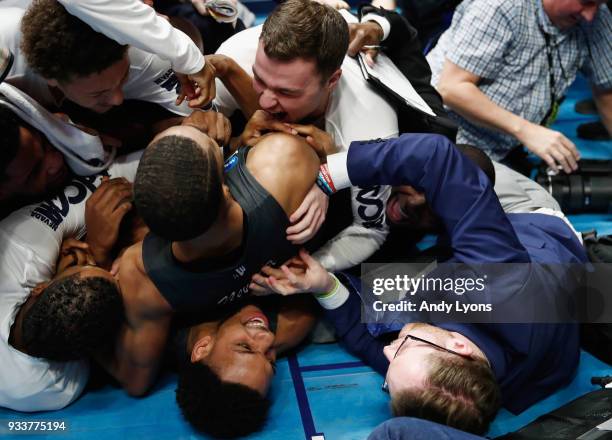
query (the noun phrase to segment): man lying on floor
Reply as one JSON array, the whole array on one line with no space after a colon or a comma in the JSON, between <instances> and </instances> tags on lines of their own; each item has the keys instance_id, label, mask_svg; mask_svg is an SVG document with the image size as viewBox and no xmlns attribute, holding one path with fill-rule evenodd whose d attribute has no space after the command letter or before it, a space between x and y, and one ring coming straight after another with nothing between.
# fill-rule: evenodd
<instances>
[{"instance_id":1,"label":"man lying on floor","mask_svg":"<svg viewBox=\"0 0 612 440\"><path fill-rule=\"evenodd\" d=\"M300 295L290 302L288 297L276 302L274 298L258 298L250 300L237 311L227 312L222 319L189 327L179 332L173 341L179 368L179 379L177 393L177 402L185 418L200 432L220 438L242 436L261 429L266 420L270 402L266 396L276 368L275 359L303 341L314 325L316 313L311 297Z\"/></svg>"},{"instance_id":2,"label":"man lying on floor","mask_svg":"<svg viewBox=\"0 0 612 440\"><path fill-rule=\"evenodd\" d=\"M343 284L302 251L301 256L308 267L305 273L293 273L286 267L281 268L284 279L268 278L267 284L279 293L288 294L300 291L314 291L346 346L386 377L395 414L422 417L477 433L484 433L501 404L513 412L520 412L569 382L577 368L579 357L578 325L574 324L445 324L407 323L398 334L388 335L390 328L383 324L369 327L361 322L361 304L358 281L347 277ZM476 263L583 263L587 261L584 249L576 233L562 218L544 213L505 214L486 176L468 159L461 155L449 141L436 135L404 135L397 139L381 142L353 143L348 152L326 157L331 186L337 188L352 184L376 184L409 185L423 193L431 209L441 221L452 248L451 262ZM553 296L576 281L569 276L562 279L543 273L534 278L528 270L519 284L540 288L543 295ZM390 345L385 342L385 334L393 340Z\"/></svg>"},{"instance_id":3,"label":"man lying on floor","mask_svg":"<svg viewBox=\"0 0 612 440\"><path fill-rule=\"evenodd\" d=\"M244 435L260 429L266 420L270 403L266 396L275 371L275 358L302 342L312 328L317 315L311 298L304 296L288 298L255 299L224 312L220 318L180 329L172 337L166 354L170 364L178 367L179 379L177 393L177 401L185 418L199 431L223 438ZM96 266L91 249L86 243L68 239L63 244L57 275L50 281L38 285L18 312L9 340L15 348L23 353L45 357L83 359L105 349L101 341L108 341L115 336L123 318L123 308L120 295L112 288L117 282L109 272ZM111 230L118 227L123 218L117 215L109 222L110 212L99 211L105 218L89 218L89 234L99 234L91 222L107 225ZM123 204L120 188L110 197L97 197L107 206ZM133 228L128 234L139 239L147 228L130 223L122 225ZM107 189L115 182L110 181L105 184ZM99 229L102 234L110 230Z\"/></svg>"},{"instance_id":4,"label":"man lying on floor","mask_svg":"<svg viewBox=\"0 0 612 440\"><path fill-rule=\"evenodd\" d=\"M37 349L30 346L33 337L42 333L30 332L43 321L46 330L41 334L60 335L81 349L88 338L99 339L113 333L113 327L117 325L117 320L100 319L98 308L106 304L111 308L118 306L121 314L121 298L107 294L108 303L104 302L98 289L107 285L102 282L92 286L95 290L84 290L83 294L88 300L79 300L77 308L73 301L55 303L50 296L36 308L31 307L34 298L42 292L41 285L51 279L56 271L56 263L63 240L72 237L81 237L85 232L85 209L86 201L101 183L103 175L88 177L74 177L63 191L45 201L19 209L0 222L0 320L0 406L22 411L33 411L59 409L67 405L79 396L88 380L88 363L80 356L60 354L52 361L43 359ZM141 151L118 159L108 170L108 175L114 178L134 179ZM74 333L72 326L62 327L66 323L83 322L89 334ZM45 302L58 306L45 310ZM71 348L67 346L60 349L69 352ZM46 346L46 350L54 350L54 346Z\"/></svg>"}]
</instances>

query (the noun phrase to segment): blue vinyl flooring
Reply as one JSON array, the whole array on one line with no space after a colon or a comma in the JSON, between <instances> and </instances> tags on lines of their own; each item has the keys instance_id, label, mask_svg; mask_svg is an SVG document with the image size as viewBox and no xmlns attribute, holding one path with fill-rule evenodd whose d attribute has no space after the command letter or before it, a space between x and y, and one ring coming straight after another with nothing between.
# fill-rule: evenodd
<instances>
[{"instance_id":1,"label":"blue vinyl flooring","mask_svg":"<svg viewBox=\"0 0 612 440\"><path fill-rule=\"evenodd\" d=\"M331 440L364 440L375 426L390 417L388 396L379 389L384 379L335 344L307 346L296 355L280 360L271 391L273 404L268 423L263 431L248 438L271 440L286 440L320 438ZM64 421L67 428L65 432L48 436L54 438L96 439L117 438L190 439L199 437L182 419L175 403L174 392L177 378L171 374L165 374L148 397L139 399L131 398L120 390L109 386L100 390L88 392L73 404L61 411L44 413L26 414L0 409L0 436L10 438L6 429L7 421ZM488 433L493 437L519 428L539 416L595 388L590 383L590 376L612 374L612 368L583 352L578 373L571 384L516 417L502 409ZM612 142L593 142L576 139L576 125L595 118L574 113L575 102L588 96L588 86L580 78L570 91L563 105L555 128L563 132L577 144L584 158L612 159ZM596 228L600 234L612 234L612 214L571 216L571 220L579 231ZM23 438L28 436L20 435L14 438Z\"/></svg>"}]
</instances>

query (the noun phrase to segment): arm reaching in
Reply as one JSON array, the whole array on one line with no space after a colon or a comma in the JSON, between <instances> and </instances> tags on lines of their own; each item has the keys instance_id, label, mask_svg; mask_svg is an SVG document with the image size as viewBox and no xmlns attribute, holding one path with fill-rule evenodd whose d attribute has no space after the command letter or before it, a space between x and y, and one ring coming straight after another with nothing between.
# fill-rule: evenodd
<instances>
[{"instance_id":1,"label":"arm reaching in","mask_svg":"<svg viewBox=\"0 0 612 440\"><path fill-rule=\"evenodd\" d=\"M336 153L340 150L329 134L313 125L288 124L296 133L304 137L309 145L313 148L323 163L324 163L327 155Z\"/></svg>"},{"instance_id":2,"label":"arm reaching in","mask_svg":"<svg viewBox=\"0 0 612 440\"><path fill-rule=\"evenodd\" d=\"M216 88L215 80L216 72L214 66L207 62L201 70L193 74L184 74L175 72L178 79L181 85L180 89L180 93L176 101L176 105L180 105L186 98L189 102L189 107L194 108L200 108L206 105L215 98Z\"/></svg>"},{"instance_id":3,"label":"arm reaching in","mask_svg":"<svg viewBox=\"0 0 612 440\"><path fill-rule=\"evenodd\" d=\"M456 149L445 136L430 134L404 134L398 138L380 142L353 142L347 152L328 156L328 167L336 188L340 189L352 185L409 185L424 193L427 201L442 223L450 238L455 260L467 263L487 261L492 263L499 262L530 262L529 255L518 239L511 224L503 210L487 176ZM482 247L479 243L486 239L488 246ZM452 205L456 209L447 209Z\"/></svg>"},{"instance_id":4,"label":"arm reaching in","mask_svg":"<svg viewBox=\"0 0 612 440\"><path fill-rule=\"evenodd\" d=\"M95 30L122 44L128 44L158 56L169 61L176 72L187 74L196 74L203 69L205 62L204 57L197 47L186 34L176 29L165 19L157 15L153 8L139 0L59 0L69 13L77 17L89 25Z\"/></svg>"},{"instance_id":5,"label":"arm reaching in","mask_svg":"<svg viewBox=\"0 0 612 440\"><path fill-rule=\"evenodd\" d=\"M219 54L215 54L206 56L207 64L214 68L216 77L218 77L236 101L243 113L246 119L250 119L259 107L257 95L252 86L252 78L235 60L230 57Z\"/></svg>"},{"instance_id":6,"label":"arm reaching in","mask_svg":"<svg viewBox=\"0 0 612 440\"><path fill-rule=\"evenodd\" d=\"M315 257L329 270L334 271L343 270L361 263L373 254L383 243L388 232L384 219L384 205L391 189L377 186L368 188L351 188L352 198L353 223L338 234L316 252ZM292 224L287 230L289 240L296 244L301 244L312 238L317 232L325 219L328 206L328 199L319 188L315 185L300 207L289 217ZM338 151L338 147L329 134L312 125L289 124L292 128L305 138L307 142L320 158L321 162L325 162L328 154L332 154Z\"/></svg>"},{"instance_id":7,"label":"arm reaching in","mask_svg":"<svg viewBox=\"0 0 612 440\"><path fill-rule=\"evenodd\" d=\"M231 123L223 114L213 111L194 111L191 115L187 117L182 121L181 125L187 125L192 126L206 134L211 138L216 141L219 146L223 146L228 145L231 137Z\"/></svg>"},{"instance_id":8,"label":"arm reaching in","mask_svg":"<svg viewBox=\"0 0 612 440\"><path fill-rule=\"evenodd\" d=\"M284 132L290 134L297 134L296 130L289 125L276 119L269 113L263 110L256 110L253 114L246 125L242 134L233 141L233 152L240 146L255 146L262 138L266 134L272 132Z\"/></svg>"},{"instance_id":9,"label":"arm reaching in","mask_svg":"<svg viewBox=\"0 0 612 440\"><path fill-rule=\"evenodd\" d=\"M305 243L316 235L325 220L327 211L329 204L329 197L315 184L308 193L301 204L296 211L292 213L289 219L292 225L286 229L287 239L296 245Z\"/></svg>"},{"instance_id":10,"label":"arm reaching in","mask_svg":"<svg viewBox=\"0 0 612 440\"><path fill-rule=\"evenodd\" d=\"M282 265L280 269L284 273L284 278L277 278L271 275L266 278L266 282L271 290L275 293L286 296L301 293L308 293L321 294L331 291L335 285L336 279L302 248L299 253L299 257L305 264L306 270L301 273L297 273L290 270L286 265Z\"/></svg>"},{"instance_id":11,"label":"arm reaching in","mask_svg":"<svg viewBox=\"0 0 612 440\"><path fill-rule=\"evenodd\" d=\"M348 280L344 283L327 271L313 258L303 250L299 253L299 259L304 263L305 269L302 273L291 271L285 266L281 267L282 272L288 277L280 280L273 276L266 277L266 282L274 292L284 295L292 295L304 291L315 293L317 299L326 312L327 317L333 324L339 337L347 349L363 360L382 375L386 374L388 363L383 353L384 343L374 337L369 333L365 324L361 322L361 303L359 297Z\"/></svg>"},{"instance_id":12,"label":"arm reaching in","mask_svg":"<svg viewBox=\"0 0 612 440\"><path fill-rule=\"evenodd\" d=\"M204 56L189 36L174 27L164 18L159 16L151 6L139 0L59 0L69 13L77 17L89 25L95 30L122 44L127 44L156 55L170 62L181 84L181 93L177 101L177 106L187 97L191 108L200 107L209 103L215 96L214 68L206 64Z\"/></svg>"},{"instance_id":13,"label":"arm reaching in","mask_svg":"<svg viewBox=\"0 0 612 440\"><path fill-rule=\"evenodd\" d=\"M439 81L438 89L446 105L470 121L481 126L500 131L513 136L531 151L546 162L555 171L559 165L568 173L575 171L580 156L575 145L561 133L533 123L499 106L489 99L478 87L481 78L463 69L446 59Z\"/></svg>"},{"instance_id":14,"label":"arm reaching in","mask_svg":"<svg viewBox=\"0 0 612 440\"><path fill-rule=\"evenodd\" d=\"M348 51L348 56L355 57L360 52L364 52L366 56L366 63L373 68L378 53L378 49L383 39L383 31L381 27L378 23L371 21L367 21L362 23L353 23L349 24L349 35L350 41Z\"/></svg>"},{"instance_id":15,"label":"arm reaching in","mask_svg":"<svg viewBox=\"0 0 612 440\"><path fill-rule=\"evenodd\" d=\"M117 380L129 395L136 396L142 396L148 391L155 379L158 371L159 363L167 338L170 321L169 317L160 317L152 318L137 314L127 314L128 324L124 324L119 334L117 343L114 352L107 357L102 354L96 356L96 360Z\"/></svg>"}]
</instances>

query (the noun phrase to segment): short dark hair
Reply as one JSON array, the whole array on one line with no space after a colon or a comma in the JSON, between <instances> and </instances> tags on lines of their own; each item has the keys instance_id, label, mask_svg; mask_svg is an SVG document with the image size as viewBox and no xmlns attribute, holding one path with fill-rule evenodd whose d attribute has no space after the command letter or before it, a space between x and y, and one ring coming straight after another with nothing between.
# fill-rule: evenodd
<instances>
[{"instance_id":1,"label":"short dark hair","mask_svg":"<svg viewBox=\"0 0 612 440\"><path fill-rule=\"evenodd\" d=\"M68 13L62 5L55 0L35 0L30 6L23 17L21 25L22 38L21 47L29 66L37 73L47 79L52 79L62 82L68 81L75 77L82 77L103 71L124 58L128 46L121 45L115 41L96 31L76 17Z\"/></svg>"},{"instance_id":2,"label":"short dark hair","mask_svg":"<svg viewBox=\"0 0 612 440\"><path fill-rule=\"evenodd\" d=\"M429 356L432 361L432 368L425 382L424 388L413 388L402 391L395 395L391 403L394 416L405 416L422 418L480 435L485 433L500 407L501 397L499 387L490 366L484 360L471 360L445 354Z\"/></svg>"},{"instance_id":3,"label":"short dark hair","mask_svg":"<svg viewBox=\"0 0 612 440\"><path fill-rule=\"evenodd\" d=\"M491 185L494 186L496 178L494 165L489 157L485 152L478 148L474 146L466 144L457 144L457 148L466 156L480 168L487 176L491 182Z\"/></svg>"},{"instance_id":4,"label":"short dark hair","mask_svg":"<svg viewBox=\"0 0 612 440\"><path fill-rule=\"evenodd\" d=\"M0 182L6 180L6 171L8 166L15 158L20 147L19 127L24 125L23 121L10 109L7 106L0 104Z\"/></svg>"},{"instance_id":5,"label":"short dark hair","mask_svg":"<svg viewBox=\"0 0 612 440\"><path fill-rule=\"evenodd\" d=\"M140 161L134 183L134 202L140 215L153 233L168 240L181 241L192 239L206 232L217 218L222 199L222 183L218 162L210 148L203 149L193 140L187 137L173 135L163 137L148 146Z\"/></svg>"},{"instance_id":6,"label":"short dark hair","mask_svg":"<svg viewBox=\"0 0 612 440\"><path fill-rule=\"evenodd\" d=\"M261 395L256 391L242 384L227 382L222 381L211 368L200 363L193 363L189 362L180 369L176 395L177 402L186 420L198 431L212 436L216 438L231 438L243 436L260 430L266 421L270 405L269 399Z\"/></svg>"},{"instance_id":7,"label":"short dark hair","mask_svg":"<svg viewBox=\"0 0 612 440\"><path fill-rule=\"evenodd\" d=\"M57 361L68 361L84 358L94 349L114 340L123 318L123 302L116 285L107 279L100 277L91 277L81 278L78 273L51 283L27 312L23 320L22 328L23 340L26 350L30 355Z\"/></svg>"},{"instance_id":8,"label":"short dark hair","mask_svg":"<svg viewBox=\"0 0 612 440\"><path fill-rule=\"evenodd\" d=\"M289 61L297 58L314 59L323 81L327 80L342 64L349 46L349 34L348 25L339 12L329 6L308 0L287 0L276 7L264 23L260 38L267 56L271 58L283 61Z\"/></svg>"}]
</instances>

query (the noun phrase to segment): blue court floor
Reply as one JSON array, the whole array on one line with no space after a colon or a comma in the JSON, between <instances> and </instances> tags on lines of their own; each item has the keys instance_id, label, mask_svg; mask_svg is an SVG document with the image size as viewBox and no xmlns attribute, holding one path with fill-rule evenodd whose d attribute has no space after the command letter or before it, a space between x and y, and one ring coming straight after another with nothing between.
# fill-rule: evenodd
<instances>
[{"instance_id":1,"label":"blue court floor","mask_svg":"<svg viewBox=\"0 0 612 440\"><path fill-rule=\"evenodd\" d=\"M330 440L362 440L380 423L389 418L388 396L379 389L384 379L335 344L323 345L309 345L296 355L280 360L271 393L273 403L268 424L262 432L248 438L271 440L325 439ZM30 436L10 436L7 430L7 421L65 421L66 431L47 436L53 438L98 439L121 438L189 439L199 437L182 419L175 403L176 376L166 373L148 397L139 399L127 397L121 390L109 387L87 393L69 407L57 412L26 414L0 409L0 436L8 438L22 438ZM595 388L590 383L590 376L612 374L612 368L583 352L578 373L573 382L550 397L517 416L502 410L491 427L489 435L493 437L519 428L539 416ZM576 125L595 118L574 113L574 103L588 95L587 85L580 78L570 91L554 127L563 132L577 144L584 158L612 159L612 142L590 142L576 138ZM600 234L612 234L612 215L571 215L571 220L579 231L596 228Z\"/></svg>"},{"instance_id":2,"label":"blue court floor","mask_svg":"<svg viewBox=\"0 0 612 440\"><path fill-rule=\"evenodd\" d=\"M297 355L279 361L277 374L271 392L273 404L268 422L262 432L248 437L249 439L276 440L320 439L363 440L380 423L391 417L388 405L388 395L381 391L382 377L347 353L336 344L309 345ZM30 414L24 414L2 409L0 413L0 437L22 439L24 435L8 435L7 421L65 421L66 430L52 435L36 435L37 438L96 439L122 438L186 439L201 438L182 420L174 399L176 376L167 374L148 397L140 399L130 398L120 390L109 387L83 395L78 401L61 411ZM516 417L503 409L493 424L489 434L495 436L518 429L541 415L596 388L590 384L590 376L612 374L612 368L583 352L579 370L571 384Z\"/></svg>"}]
</instances>

